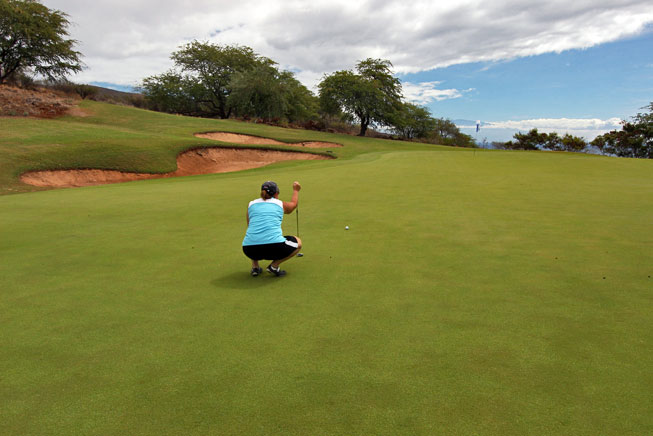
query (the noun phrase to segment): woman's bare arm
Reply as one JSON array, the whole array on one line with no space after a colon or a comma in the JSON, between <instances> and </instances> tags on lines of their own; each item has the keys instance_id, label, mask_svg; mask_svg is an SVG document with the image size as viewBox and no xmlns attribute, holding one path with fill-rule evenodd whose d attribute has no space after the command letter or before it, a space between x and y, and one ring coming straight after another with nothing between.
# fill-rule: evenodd
<instances>
[{"instance_id":1,"label":"woman's bare arm","mask_svg":"<svg viewBox=\"0 0 653 436\"><path fill-rule=\"evenodd\" d=\"M293 184L293 191L292 198L290 202L283 202L283 208L285 214L289 214L293 212L297 208L298 204L298 194L301 189L299 182L295 181Z\"/></svg>"}]
</instances>

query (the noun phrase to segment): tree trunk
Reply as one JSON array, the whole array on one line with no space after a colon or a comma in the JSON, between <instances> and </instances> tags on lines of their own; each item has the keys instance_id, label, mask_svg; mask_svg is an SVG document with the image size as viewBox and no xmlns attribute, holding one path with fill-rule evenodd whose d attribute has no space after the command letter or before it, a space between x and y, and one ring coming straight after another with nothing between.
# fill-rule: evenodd
<instances>
[{"instance_id":1,"label":"tree trunk","mask_svg":"<svg viewBox=\"0 0 653 436\"><path fill-rule=\"evenodd\" d=\"M220 104L217 109L218 109L218 114L221 119L225 119L227 118L227 114L225 110L225 108L223 104Z\"/></svg>"},{"instance_id":2,"label":"tree trunk","mask_svg":"<svg viewBox=\"0 0 653 436\"><path fill-rule=\"evenodd\" d=\"M20 66L20 62L19 62L14 65L10 67L0 67L0 84L2 84L13 74L17 71Z\"/></svg>"},{"instance_id":3,"label":"tree trunk","mask_svg":"<svg viewBox=\"0 0 653 436\"><path fill-rule=\"evenodd\" d=\"M369 119L367 118L361 118L361 123L360 132L358 136L365 136L368 127L369 121Z\"/></svg>"}]
</instances>

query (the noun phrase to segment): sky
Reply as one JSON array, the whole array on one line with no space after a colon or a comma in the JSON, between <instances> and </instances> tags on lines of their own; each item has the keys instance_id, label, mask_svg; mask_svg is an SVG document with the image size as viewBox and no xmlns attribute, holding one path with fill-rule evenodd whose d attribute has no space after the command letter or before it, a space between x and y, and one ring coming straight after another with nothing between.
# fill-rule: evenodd
<instances>
[{"instance_id":1,"label":"sky","mask_svg":"<svg viewBox=\"0 0 653 436\"><path fill-rule=\"evenodd\" d=\"M354 67L357 62L370 57L389 60L402 84L405 100L427 107L434 117L454 120L464 132L472 134L479 141L508 141L515 132L537 128L541 131L573 134L590 140L608 130L619 129L619 121L632 117L653 101L653 9L649 0L487 0L413 1L375 0L93 0L41 0L47 7L65 12L71 21L70 36L78 41L77 48L83 55L84 71L70 78L75 82L96 84L124 90L138 85L143 78L172 69L171 53L192 40L249 46L260 55L273 59L283 69L292 71L301 82L314 92L323 75ZM482 121L479 133L475 130L476 120Z\"/></svg>"}]
</instances>

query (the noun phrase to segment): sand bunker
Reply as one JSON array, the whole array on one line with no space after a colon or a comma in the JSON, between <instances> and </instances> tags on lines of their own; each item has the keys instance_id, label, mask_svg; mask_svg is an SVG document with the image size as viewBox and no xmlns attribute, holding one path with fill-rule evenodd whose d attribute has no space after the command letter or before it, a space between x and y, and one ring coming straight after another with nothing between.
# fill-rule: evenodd
<instances>
[{"instance_id":1,"label":"sand bunker","mask_svg":"<svg viewBox=\"0 0 653 436\"><path fill-rule=\"evenodd\" d=\"M177 159L177 170L171 173L159 174L132 173L109 170L90 169L38 171L24 173L20 178L24 183L41 187L54 187L59 188L89 186L149 179L229 172L260 167L277 162L291 160L308 160L329 159L328 156L307 153L256 149L209 148L191 150L180 154Z\"/></svg>"},{"instance_id":2,"label":"sand bunker","mask_svg":"<svg viewBox=\"0 0 653 436\"><path fill-rule=\"evenodd\" d=\"M282 142L272 139L246 135L223 132L208 132L195 134L196 137L230 143L254 145L281 145L314 148L327 148L342 147L342 144L333 143L312 141L296 143L288 143Z\"/></svg>"},{"instance_id":3,"label":"sand bunker","mask_svg":"<svg viewBox=\"0 0 653 436\"><path fill-rule=\"evenodd\" d=\"M93 114L91 110L87 108L82 108L78 106L72 106L67 110L66 114L75 117L80 117L85 118L90 116Z\"/></svg>"}]
</instances>

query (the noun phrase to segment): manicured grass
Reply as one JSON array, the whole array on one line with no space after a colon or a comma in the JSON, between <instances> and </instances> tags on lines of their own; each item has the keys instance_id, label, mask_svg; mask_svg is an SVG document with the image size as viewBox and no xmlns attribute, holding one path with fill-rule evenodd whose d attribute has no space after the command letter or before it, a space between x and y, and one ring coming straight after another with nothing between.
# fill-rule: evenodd
<instances>
[{"instance_id":1,"label":"manicured grass","mask_svg":"<svg viewBox=\"0 0 653 436\"><path fill-rule=\"evenodd\" d=\"M653 280L653 164L647 161L552 153L474 152L344 137L347 144L336 161L289 162L246 172L1 196L0 201L0 435L31 435L646 435L653 430L650 369L653 365L651 317ZM247 202L256 196L260 183L269 178L280 183L282 199L290 194L292 180L301 180L300 231L306 256L286 263L287 278L249 277L249 263L240 251ZM189 142L184 134L209 121L174 118L162 143L171 149ZM328 135L230 123L234 130L276 137L303 135L325 139ZM296 233L294 214L285 218L285 233ZM35 140L20 148L40 147ZM59 120L47 123L81 123Z\"/></svg>"}]
</instances>

